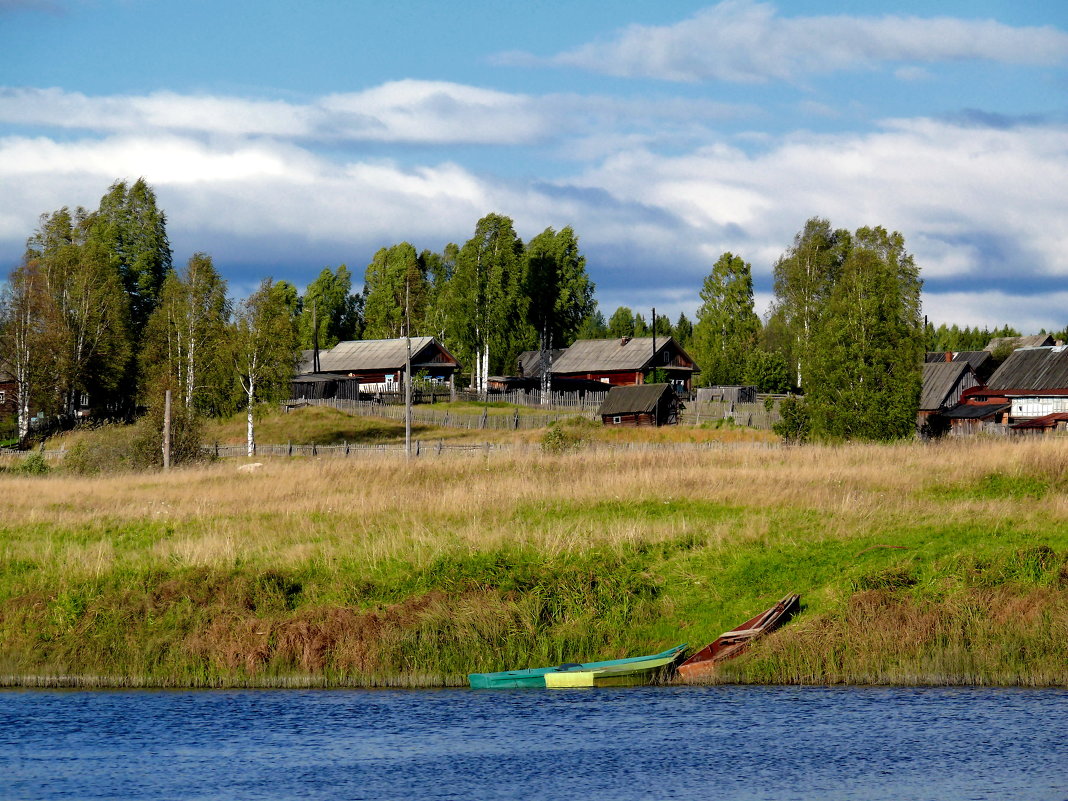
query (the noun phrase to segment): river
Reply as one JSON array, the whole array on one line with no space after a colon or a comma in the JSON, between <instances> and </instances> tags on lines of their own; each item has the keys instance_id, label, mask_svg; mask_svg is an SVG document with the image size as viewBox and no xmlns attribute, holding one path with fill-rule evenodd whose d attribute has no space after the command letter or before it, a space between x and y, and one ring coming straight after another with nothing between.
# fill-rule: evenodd
<instances>
[{"instance_id":1,"label":"river","mask_svg":"<svg viewBox=\"0 0 1068 801\"><path fill-rule=\"evenodd\" d=\"M935 799L942 800L1017 799L1065 801L1068 791L1068 691L970 688L661 687L632 689L489 691L260 690L256 691L0 691L0 798L6 799L495 799L548 800L710 799Z\"/></svg>"}]
</instances>

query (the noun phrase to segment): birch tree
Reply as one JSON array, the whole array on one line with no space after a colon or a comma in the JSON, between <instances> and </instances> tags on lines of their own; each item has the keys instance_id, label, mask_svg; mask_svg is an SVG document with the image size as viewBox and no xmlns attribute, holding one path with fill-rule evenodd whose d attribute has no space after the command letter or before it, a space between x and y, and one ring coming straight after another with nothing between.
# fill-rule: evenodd
<instances>
[{"instance_id":1,"label":"birch tree","mask_svg":"<svg viewBox=\"0 0 1068 801\"><path fill-rule=\"evenodd\" d=\"M756 344L760 329L760 321L754 311L753 287L751 266L740 257L728 252L721 255L706 278L700 294L702 301L693 330L692 354L701 369L700 381L706 385L733 385L741 383L745 375L749 356Z\"/></svg>"},{"instance_id":2,"label":"birch tree","mask_svg":"<svg viewBox=\"0 0 1068 801\"><path fill-rule=\"evenodd\" d=\"M803 229L795 237L793 245L774 265L775 316L780 319L788 332L789 357L796 386L801 389L808 372L808 363L812 354L812 343L832 289L837 282L844 256L849 248L850 236L847 231L832 229L828 220L815 217L808 220Z\"/></svg>"},{"instance_id":3,"label":"birch tree","mask_svg":"<svg viewBox=\"0 0 1068 801\"><path fill-rule=\"evenodd\" d=\"M23 263L11 273L0 300L0 367L9 369L15 381L16 397L17 434L20 444L25 442L29 433L31 398L39 392L39 382L42 378L45 341L45 322L48 311L43 279L36 261L31 260Z\"/></svg>"},{"instance_id":4,"label":"birch tree","mask_svg":"<svg viewBox=\"0 0 1068 801\"><path fill-rule=\"evenodd\" d=\"M224 382L231 383L218 370L224 346L231 305L226 296L226 283L215 270L211 257L203 253L196 253L189 260L185 268L179 272L173 271L165 279L158 305L147 325L141 357L144 364L143 371L154 391L169 388L175 390L178 398L188 413L209 411L218 405L214 400L225 391Z\"/></svg>"},{"instance_id":5,"label":"birch tree","mask_svg":"<svg viewBox=\"0 0 1068 801\"><path fill-rule=\"evenodd\" d=\"M269 277L263 281L257 290L238 306L235 318L232 338L235 370L246 400L247 425L247 454L251 457L255 452L255 406L259 402L281 399L288 391L289 383L294 376L299 355L297 333L287 285L273 282Z\"/></svg>"},{"instance_id":6,"label":"birch tree","mask_svg":"<svg viewBox=\"0 0 1068 801\"><path fill-rule=\"evenodd\" d=\"M472 387L481 393L485 392L491 370L506 372L528 341L524 329L528 301L524 294L523 245L515 232L511 218L497 214L490 214L479 220L473 237L466 242L458 254L456 269L450 284L451 316L450 341L455 343L461 358L473 365Z\"/></svg>"}]
</instances>

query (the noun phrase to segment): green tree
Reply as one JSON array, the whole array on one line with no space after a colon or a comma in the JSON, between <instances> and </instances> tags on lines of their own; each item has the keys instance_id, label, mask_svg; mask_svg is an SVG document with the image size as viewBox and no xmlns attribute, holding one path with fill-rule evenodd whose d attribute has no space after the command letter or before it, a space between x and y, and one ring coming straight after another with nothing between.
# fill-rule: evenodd
<instances>
[{"instance_id":1,"label":"green tree","mask_svg":"<svg viewBox=\"0 0 1068 801\"><path fill-rule=\"evenodd\" d=\"M42 318L41 370L53 391L50 397L42 395L41 402L45 409L72 419L76 413L83 395L98 409L113 411L122 403L118 391L131 359L132 350L128 333L129 302L110 253L104 245L87 235L92 219L80 208L73 216L65 207L50 215L43 215L39 229L27 242L26 262L35 262L41 281L35 287L44 294L40 302Z\"/></svg>"},{"instance_id":2,"label":"green tree","mask_svg":"<svg viewBox=\"0 0 1068 801\"><path fill-rule=\"evenodd\" d=\"M592 339L601 339L609 337L609 329L603 315L598 309L594 308L593 312L587 316L578 330L576 338L585 340Z\"/></svg>"},{"instance_id":3,"label":"green tree","mask_svg":"<svg viewBox=\"0 0 1068 801\"><path fill-rule=\"evenodd\" d=\"M702 300L693 333L692 354L702 371L700 378L704 385L732 385L742 383L746 372L747 359L756 344L760 330L760 322L754 311L753 289L751 266L739 257L728 252L721 255L706 278L700 294Z\"/></svg>"},{"instance_id":4,"label":"green tree","mask_svg":"<svg viewBox=\"0 0 1068 801\"><path fill-rule=\"evenodd\" d=\"M837 283L845 253L849 250L850 236L847 231L833 230L827 220L814 217L807 221L802 231L795 236L793 246L779 259L774 268L774 286L776 299L772 315L780 319L788 337L788 357L793 368L796 386L800 387L808 372L808 363L812 354L812 342L816 332L820 327L820 319L833 288Z\"/></svg>"},{"instance_id":5,"label":"green tree","mask_svg":"<svg viewBox=\"0 0 1068 801\"><path fill-rule=\"evenodd\" d=\"M358 338L361 327L362 298L351 292L351 274L343 263L335 271L326 266L314 281L309 284L302 299L298 327L301 348L331 348L339 342Z\"/></svg>"},{"instance_id":6,"label":"green tree","mask_svg":"<svg viewBox=\"0 0 1068 801\"><path fill-rule=\"evenodd\" d=\"M679 317L671 332L673 337L678 344L685 349L689 348L693 335L693 323L686 317L685 313L680 313Z\"/></svg>"},{"instance_id":7,"label":"green tree","mask_svg":"<svg viewBox=\"0 0 1068 801\"><path fill-rule=\"evenodd\" d=\"M809 378L806 382L806 402L814 435L828 438L887 440L914 435L920 390L924 343L920 296L922 282L912 256L906 253L903 236L878 228L859 228L852 239L814 335Z\"/></svg>"},{"instance_id":8,"label":"green tree","mask_svg":"<svg viewBox=\"0 0 1068 801\"><path fill-rule=\"evenodd\" d=\"M525 252L526 291L528 298L528 320L543 348L566 347L575 341L579 329L595 308L594 287L585 270L586 261L579 249L578 240L572 228L566 227L559 232L548 228L528 243Z\"/></svg>"},{"instance_id":9,"label":"green tree","mask_svg":"<svg viewBox=\"0 0 1068 801\"><path fill-rule=\"evenodd\" d=\"M409 311L413 334L420 334L420 326L427 318L427 305L431 296L431 289L422 263L413 246L408 241L388 248L382 248L374 256L365 273L364 308L364 337L371 339L397 338L405 333L406 307Z\"/></svg>"},{"instance_id":10,"label":"green tree","mask_svg":"<svg viewBox=\"0 0 1068 801\"><path fill-rule=\"evenodd\" d=\"M290 382L294 376L299 350L292 300L291 285L266 278L257 290L239 305L235 317L231 338L236 375L244 394L247 416L247 454L252 457L255 451L254 411L258 402L279 400L287 396Z\"/></svg>"},{"instance_id":11,"label":"green tree","mask_svg":"<svg viewBox=\"0 0 1068 801\"><path fill-rule=\"evenodd\" d=\"M142 177L129 186L124 180L114 183L100 201L99 209L88 220L88 238L99 243L108 253L112 266L117 270L130 301L129 317L131 338L137 343L152 312L158 303L165 278L172 268L172 254L166 230L166 216L158 207L155 192Z\"/></svg>"},{"instance_id":12,"label":"green tree","mask_svg":"<svg viewBox=\"0 0 1068 801\"><path fill-rule=\"evenodd\" d=\"M0 369L9 371L14 379L16 399L16 431L20 444L24 444L29 434L30 407L39 405L39 399L49 377L47 372L48 318L52 308L46 293L45 280L37 260L27 260L13 270L0 294Z\"/></svg>"},{"instance_id":13,"label":"green tree","mask_svg":"<svg viewBox=\"0 0 1068 801\"><path fill-rule=\"evenodd\" d=\"M500 214L489 214L478 221L474 234L460 250L451 284L450 342L454 343L461 361L473 365L471 385L480 392L485 392L490 371L506 372L514 364L518 355L530 341L530 328L521 323L527 319L527 300L523 290L525 286L523 244L516 234L511 219Z\"/></svg>"},{"instance_id":14,"label":"green tree","mask_svg":"<svg viewBox=\"0 0 1068 801\"><path fill-rule=\"evenodd\" d=\"M788 362L781 351L768 351L761 348L755 348L749 355L747 359L743 379L743 384L756 386L759 392L770 393L786 393L791 387Z\"/></svg>"},{"instance_id":15,"label":"green tree","mask_svg":"<svg viewBox=\"0 0 1068 801\"><path fill-rule=\"evenodd\" d=\"M232 383L232 377L225 368L225 351L230 312L226 283L215 269L211 257L203 253L195 253L183 270L169 272L160 294L160 301L146 326L141 353L142 369L151 397L146 399L151 407L167 388L173 391L175 401L190 415L221 411Z\"/></svg>"},{"instance_id":16,"label":"green tree","mask_svg":"<svg viewBox=\"0 0 1068 801\"><path fill-rule=\"evenodd\" d=\"M635 319L634 314L630 308L623 306L617 308L608 321L608 332L610 336L615 338L632 337L635 335Z\"/></svg>"}]
</instances>

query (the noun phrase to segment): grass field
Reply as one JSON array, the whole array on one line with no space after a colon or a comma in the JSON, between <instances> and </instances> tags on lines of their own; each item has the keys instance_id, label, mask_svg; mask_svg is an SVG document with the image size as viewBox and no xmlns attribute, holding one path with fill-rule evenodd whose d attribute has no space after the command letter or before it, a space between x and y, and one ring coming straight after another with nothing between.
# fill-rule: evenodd
<instances>
[{"instance_id":1,"label":"grass field","mask_svg":"<svg viewBox=\"0 0 1068 801\"><path fill-rule=\"evenodd\" d=\"M91 683L189 686L297 684L459 684L466 672L649 653L686 640L698 647L792 591L801 593L805 611L789 626L722 671L718 681L1068 685L1068 444L1064 440L972 441L928 445L777 448L742 443L704 452L582 450L556 455L537 452L445 456L408 462L388 456L351 460L276 459L252 474L237 473L237 461L160 473L83 478L53 473L39 477L0 473L0 670L11 684L74 676Z\"/></svg>"}]
</instances>

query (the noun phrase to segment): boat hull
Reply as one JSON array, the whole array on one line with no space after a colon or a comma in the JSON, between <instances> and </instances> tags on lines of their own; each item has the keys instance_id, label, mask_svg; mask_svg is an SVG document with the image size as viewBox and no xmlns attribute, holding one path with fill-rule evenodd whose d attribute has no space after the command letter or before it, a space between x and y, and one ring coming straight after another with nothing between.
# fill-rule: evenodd
<instances>
[{"instance_id":1,"label":"boat hull","mask_svg":"<svg viewBox=\"0 0 1068 801\"><path fill-rule=\"evenodd\" d=\"M776 629L793 617L800 608L800 596L795 593L786 596L771 608L722 635L679 665L678 670L679 679L684 682L700 681L713 675L718 665L743 654L754 641Z\"/></svg>"},{"instance_id":2,"label":"boat hull","mask_svg":"<svg viewBox=\"0 0 1068 801\"><path fill-rule=\"evenodd\" d=\"M612 686L637 686L646 684L655 679L663 669L669 666L676 660L676 655L652 657L644 661L627 665L589 670L573 669L562 671L552 671L544 675L546 687L551 688L603 687Z\"/></svg>"},{"instance_id":3,"label":"boat hull","mask_svg":"<svg viewBox=\"0 0 1068 801\"><path fill-rule=\"evenodd\" d=\"M672 663L680 657L687 646L683 644L657 654L613 660L490 673L480 673L468 674L469 686L474 689L497 689L542 688L547 687L546 676L551 673L557 674L589 672L607 670L620 679L623 673L632 672L651 671ZM594 684L581 686L599 686Z\"/></svg>"}]
</instances>

